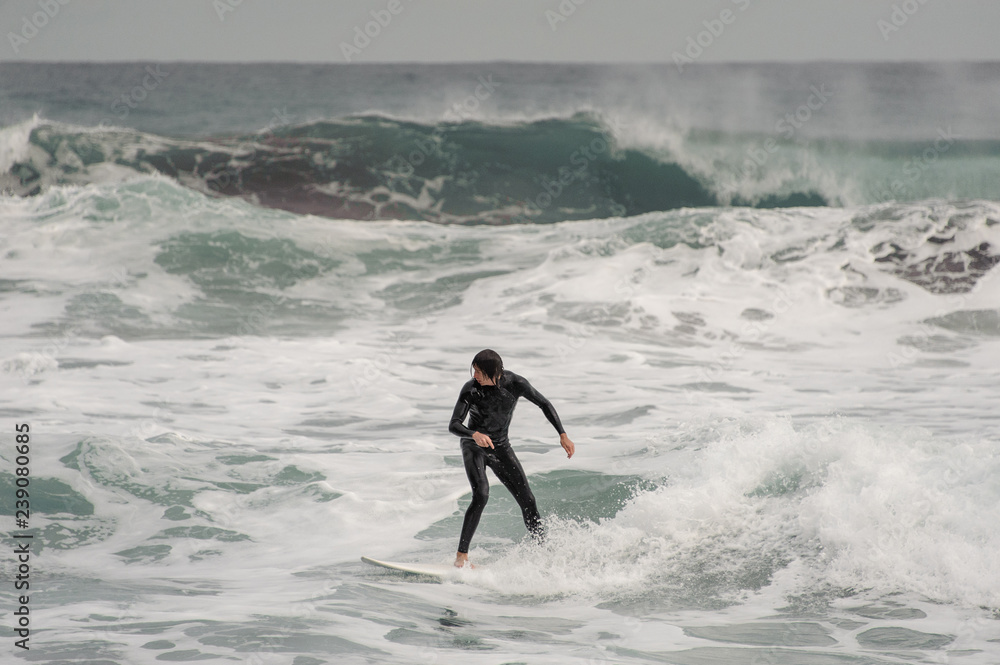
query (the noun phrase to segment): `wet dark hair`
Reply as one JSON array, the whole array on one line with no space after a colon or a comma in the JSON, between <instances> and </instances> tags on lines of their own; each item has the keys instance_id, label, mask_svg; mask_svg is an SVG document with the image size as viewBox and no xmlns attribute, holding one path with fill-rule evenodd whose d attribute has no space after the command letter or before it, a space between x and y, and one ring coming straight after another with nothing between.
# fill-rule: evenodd
<instances>
[{"instance_id":1,"label":"wet dark hair","mask_svg":"<svg viewBox=\"0 0 1000 665\"><path fill-rule=\"evenodd\" d=\"M485 349L476 354L472 362L473 366L478 368L498 386L503 373L503 362L499 354L495 351L491 349Z\"/></svg>"}]
</instances>

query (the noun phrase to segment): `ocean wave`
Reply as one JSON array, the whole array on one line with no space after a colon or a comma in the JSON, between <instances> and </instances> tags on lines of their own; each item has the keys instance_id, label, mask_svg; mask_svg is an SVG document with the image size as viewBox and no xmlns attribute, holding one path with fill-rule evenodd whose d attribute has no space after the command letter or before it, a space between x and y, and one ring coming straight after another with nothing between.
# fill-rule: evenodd
<instances>
[{"instance_id":1,"label":"ocean wave","mask_svg":"<svg viewBox=\"0 0 1000 665\"><path fill-rule=\"evenodd\" d=\"M191 188L213 196L240 197L262 206L339 219L396 219L469 224L540 223L637 215L649 212L728 205L768 208L858 204L938 198L998 198L993 171L1000 171L1000 142L962 142L947 132L929 142L855 143L831 140L807 142L747 134L725 134L690 131L667 149L630 132L627 136L599 114L581 113L568 118L549 118L500 124L477 121L425 124L379 115L366 115L269 128L253 134L192 140L173 138L113 127L82 127L35 119L0 132L0 190L20 196L36 195L54 185L102 183L147 174L164 174ZM953 162L946 178L934 171L944 159Z\"/></svg>"},{"instance_id":2,"label":"ocean wave","mask_svg":"<svg viewBox=\"0 0 1000 665\"><path fill-rule=\"evenodd\" d=\"M542 314L587 336L603 329L669 346L720 345L741 329L755 345L770 319L787 310L790 297L826 316L831 305L845 317L891 309L907 320L927 324L901 333L909 347L952 350L976 344L981 338L965 329L987 326L995 306L977 297L1000 263L1000 204L984 201L963 203L935 202L778 210L715 207L649 213L633 217L563 223L540 230L536 225L460 226L423 222L339 221L260 208L240 199L208 197L163 176L145 176L126 183L53 187L34 197L0 197L0 215L9 230L2 244L7 270L0 291L7 298L52 300L35 318L21 317L21 324L41 334L131 339L270 334L328 334L349 322L396 312L398 316L426 315L488 303L502 311ZM674 303L691 286L716 296L682 309ZM940 304L947 295L950 308L971 312L969 322L940 319ZM774 338L767 344L792 345L791 340Z\"/></svg>"},{"instance_id":3,"label":"ocean wave","mask_svg":"<svg viewBox=\"0 0 1000 665\"><path fill-rule=\"evenodd\" d=\"M717 606L740 602L747 594L773 585L790 599L806 597L819 606L864 592L877 596L914 591L933 601L996 608L1000 598L1000 570L989 552L997 534L989 528L990 519L974 506L994 511L994 491L986 480L997 461L987 441L955 442L935 439L915 427L891 432L828 418L797 431L788 421L762 418L758 420L719 419L706 426L697 450L686 448L668 435L648 439L636 455L650 476L670 469L670 477L653 488L639 488L615 515L588 522L555 518L541 557L537 547L526 543L505 553L479 583L497 593L555 597L563 595L594 596L628 608L655 599L660 604ZM610 469L633 468L634 457L619 457L609 464ZM606 476L582 485L602 490L613 480Z\"/></svg>"}]
</instances>

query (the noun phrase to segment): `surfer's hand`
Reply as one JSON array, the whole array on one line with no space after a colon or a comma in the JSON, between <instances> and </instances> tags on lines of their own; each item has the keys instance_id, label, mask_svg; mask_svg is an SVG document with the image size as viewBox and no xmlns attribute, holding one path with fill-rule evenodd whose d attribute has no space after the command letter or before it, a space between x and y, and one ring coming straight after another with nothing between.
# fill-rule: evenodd
<instances>
[{"instance_id":1,"label":"surfer's hand","mask_svg":"<svg viewBox=\"0 0 1000 665\"><path fill-rule=\"evenodd\" d=\"M575 451L575 446L566 433L562 433L560 436L560 445L566 450L568 459L572 457Z\"/></svg>"},{"instance_id":2,"label":"surfer's hand","mask_svg":"<svg viewBox=\"0 0 1000 665\"><path fill-rule=\"evenodd\" d=\"M490 436L477 432L473 432L473 438L477 444L481 447L488 447L492 449L494 448L493 443Z\"/></svg>"}]
</instances>

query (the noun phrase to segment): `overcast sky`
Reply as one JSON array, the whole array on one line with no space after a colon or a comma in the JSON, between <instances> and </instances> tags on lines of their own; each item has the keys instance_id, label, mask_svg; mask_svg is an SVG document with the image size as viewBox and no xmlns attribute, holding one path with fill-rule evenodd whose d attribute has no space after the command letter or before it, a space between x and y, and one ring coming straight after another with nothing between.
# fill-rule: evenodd
<instances>
[{"instance_id":1,"label":"overcast sky","mask_svg":"<svg viewBox=\"0 0 1000 665\"><path fill-rule=\"evenodd\" d=\"M0 61L137 61L443 62L513 60L517 61L660 62L693 55L699 61L917 60L1000 60L1000 0L0 0Z\"/></svg>"}]
</instances>

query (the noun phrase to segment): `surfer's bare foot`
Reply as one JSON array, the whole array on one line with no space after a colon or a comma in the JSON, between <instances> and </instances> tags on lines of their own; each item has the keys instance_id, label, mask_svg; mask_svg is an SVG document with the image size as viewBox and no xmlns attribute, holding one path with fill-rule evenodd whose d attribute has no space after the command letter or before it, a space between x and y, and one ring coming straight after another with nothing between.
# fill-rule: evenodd
<instances>
[{"instance_id":1,"label":"surfer's bare foot","mask_svg":"<svg viewBox=\"0 0 1000 665\"><path fill-rule=\"evenodd\" d=\"M458 552L454 564L457 567L462 568L467 566L470 568L475 568L475 566L468 561L468 554L466 553Z\"/></svg>"}]
</instances>

